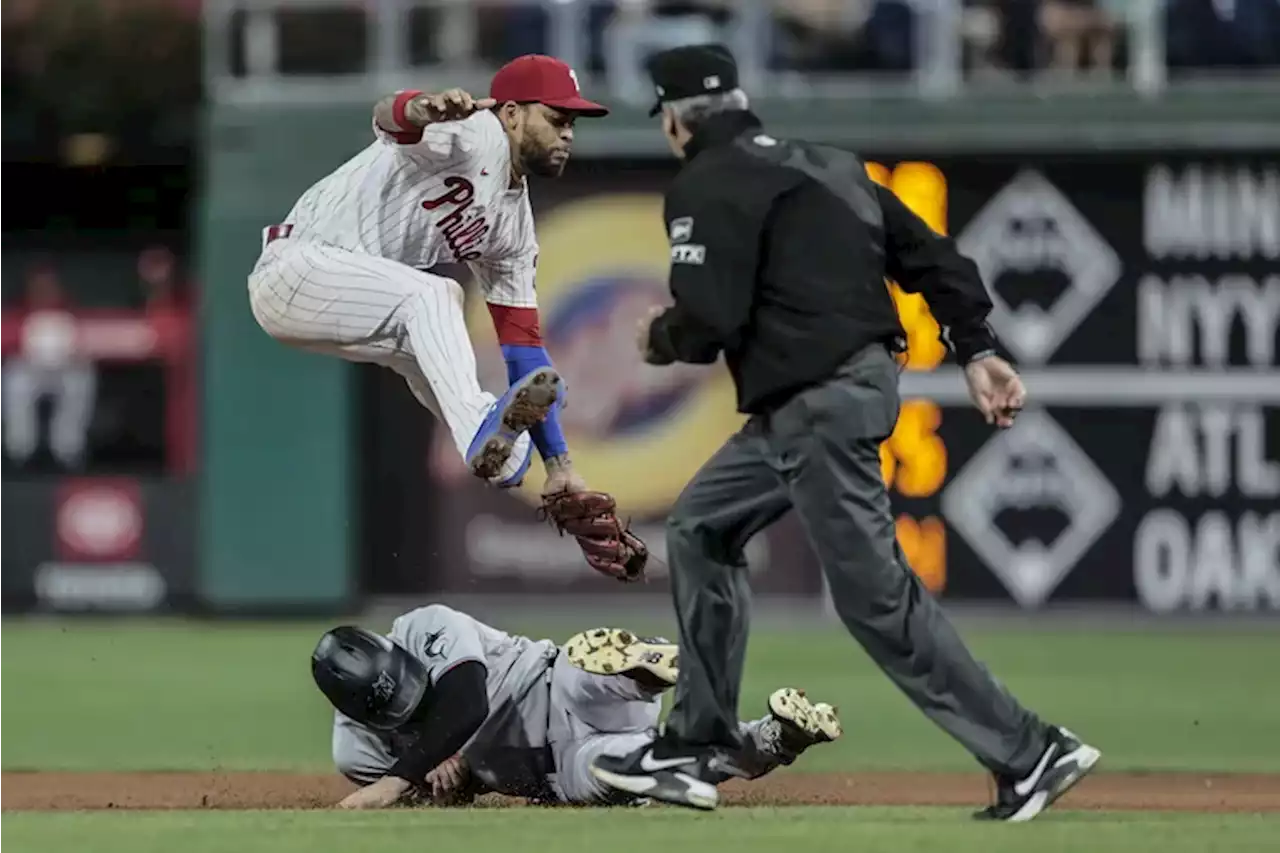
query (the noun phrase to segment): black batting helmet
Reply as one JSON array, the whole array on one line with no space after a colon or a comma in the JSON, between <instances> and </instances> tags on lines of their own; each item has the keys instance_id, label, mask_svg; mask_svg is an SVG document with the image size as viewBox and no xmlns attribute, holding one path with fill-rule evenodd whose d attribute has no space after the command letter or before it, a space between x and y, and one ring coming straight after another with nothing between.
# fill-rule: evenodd
<instances>
[{"instance_id":1,"label":"black batting helmet","mask_svg":"<svg viewBox=\"0 0 1280 853\"><path fill-rule=\"evenodd\" d=\"M397 728L411 718L421 703L429 685L429 676L424 665L391 640L370 631L355 626L341 626L324 633L313 652L311 668L315 683L336 709L351 719L375 729L387 731Z\"/></svg>"}]
</instances>

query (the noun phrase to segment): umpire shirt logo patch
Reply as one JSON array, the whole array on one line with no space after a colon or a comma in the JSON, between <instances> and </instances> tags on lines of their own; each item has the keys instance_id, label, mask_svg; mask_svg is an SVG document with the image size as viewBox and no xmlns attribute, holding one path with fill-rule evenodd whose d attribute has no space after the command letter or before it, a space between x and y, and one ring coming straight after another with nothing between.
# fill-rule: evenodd
<instances>
[{"instance_id":1,"label":"umpire shirt logo patch","mask_svg":"<svg viewBox=\"0 0 1280 853\"><path fill-rule=\"evenodd\" d=\"M680 217L671 221L669 228L669 239L671 244L678 244L687 242L692 236L694 221L692 217Z\"/></svg>"},{"instance_id":2,"label":"umpire shirt logo patch","mask_svg":"<svg viewBox=\"0 0 1280 853\"><path fill-rule=\"evenodd\" d=\"M673 263L678 263L694 265L702 265L705 261L706 249L704 245L690 244L672 246L671 252L671 259Z\"/></svg>"}]
</instances>

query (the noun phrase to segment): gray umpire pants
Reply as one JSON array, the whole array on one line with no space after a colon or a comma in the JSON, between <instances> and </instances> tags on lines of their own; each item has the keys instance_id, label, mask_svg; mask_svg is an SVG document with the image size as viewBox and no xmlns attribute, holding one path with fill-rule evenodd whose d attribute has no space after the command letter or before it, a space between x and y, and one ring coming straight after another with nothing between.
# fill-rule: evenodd
<instances>
[{"instance_id":1,"label":"gray umpire pants","mask_svg":"<svg viewBox=\"0 0 1280 853\"><path fill-rule=\"evenodd\" d=\"M748 633L750 593L744 548L750 537L794 507L819 557L837 611L846 628L891 680L928 716L993 772L1020 777L1030 771L1046 746L1047 726L1025 708L971 655L943 611L909 567L897 542L890 501L882 476L879 449L894 427L898 412L898 367L888 350L876 344L854 355L828 382L802 392L771 414L754 417L706 463L684 490L669 517L667 535L674 596L680 631L681 668L666 731L682 743L738 748L737 708Z\"/></svg>"}]
</instances>

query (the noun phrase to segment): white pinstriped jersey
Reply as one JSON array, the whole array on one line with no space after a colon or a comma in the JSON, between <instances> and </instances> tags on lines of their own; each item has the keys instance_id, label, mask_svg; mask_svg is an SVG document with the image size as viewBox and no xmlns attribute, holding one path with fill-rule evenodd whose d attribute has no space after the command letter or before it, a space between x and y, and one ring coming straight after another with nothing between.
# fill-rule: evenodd
<instances>
[{"instance_id":1,"label":"white pinstriped jersey","mask_svg":"<svg viewBox=\"0 0 1280 853\"><path fill-rule=\"evenodd\" d=\"M283 223L291 224L290 239L317 241L353 252L380 256L421 270L442 263L467 262L481 284L488 303L516 307L536 308L534 274L538 249L526 180L516 189L509 188L510 145L498 117L483 110L463 120L428 125L420 142L402 145L375 124L376 141L303 193Z\"/></svg>"}]
</instances>

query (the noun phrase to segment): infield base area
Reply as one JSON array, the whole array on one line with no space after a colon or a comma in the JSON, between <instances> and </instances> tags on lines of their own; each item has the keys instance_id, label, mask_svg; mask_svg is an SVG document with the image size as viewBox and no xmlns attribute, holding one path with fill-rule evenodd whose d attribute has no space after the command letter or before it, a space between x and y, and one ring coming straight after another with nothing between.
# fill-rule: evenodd
<instances>
[{"instance_id":1,"label":"infield base area","mask_svg":"<svg viewBox=\"0 0 1280 853\"><path fill-rule=\"evenodd\" d=\"M117 809L153 810L178 809L318 809L334 804L353 787L337 775L266 772L3 772L3 811L57 811ZM734 806L981 806L991 800L990 786L980 773L863 772L847 774L778 773L753 782L730 782L722 787L725 803ZM1180 772L1098 773L1085 780L1056 807L1092 810L1162 810L1215 813L1280 811L1280 774L1221 774ZM490 795L478 801L478 807L501 808L524 806L523 800Z\"/></svg>"}]
</instances>

